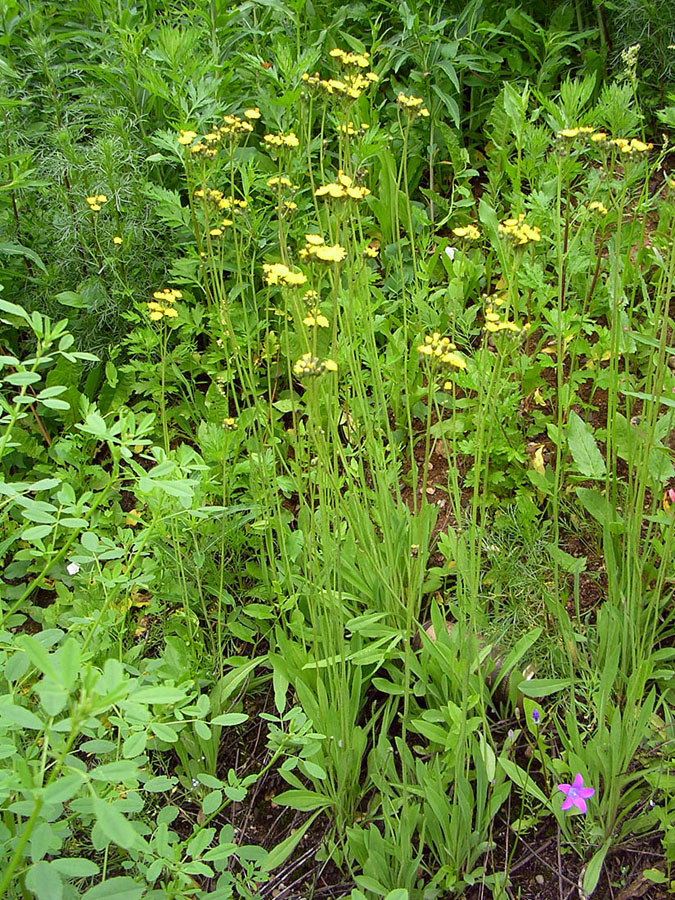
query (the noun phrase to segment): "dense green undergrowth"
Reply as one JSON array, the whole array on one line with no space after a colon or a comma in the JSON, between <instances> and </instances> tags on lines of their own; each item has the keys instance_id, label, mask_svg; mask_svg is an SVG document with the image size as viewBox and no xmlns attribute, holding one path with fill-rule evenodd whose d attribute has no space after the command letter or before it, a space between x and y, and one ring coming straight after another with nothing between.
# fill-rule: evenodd
<instances>
[{"instance_id":1,"label":"dense green undergrowth","mask_svg":"<svg viewBox=\"0 0 675 900\"><path fill-rule=\"evenodd\" d=\"M273 3L124 4L81 0L69 5L4 2L0 62L4 122L0 324L0 551L0 896L43 900L301 896L417 898L537 896L520 863L526 848L555 846L556 890L603 898L637 880L665 893L674 886L673 637L675 179L669 145L675 114L662 48L619 47L628 4L607 18L594 6L558 4L544 22L539 9L501 4L320 6Z\"/></svg>"}]
</instances>

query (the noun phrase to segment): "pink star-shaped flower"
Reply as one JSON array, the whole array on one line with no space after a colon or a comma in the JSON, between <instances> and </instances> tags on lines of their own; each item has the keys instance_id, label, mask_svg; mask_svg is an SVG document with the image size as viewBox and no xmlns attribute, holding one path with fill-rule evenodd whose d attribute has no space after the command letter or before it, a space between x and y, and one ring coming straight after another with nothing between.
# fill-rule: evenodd
<instances>
[{"instance_id":1,"label":"pink star-shaped flower","mask_svg":"<svg viewBox=\"0 0 675 900\"><path fill-rule=\"evenodd\" d=\"M579 809L581 813L585 813L587 809L586 799L592 797L595 793L595 789L583 786L583 778L581 774L577 774L572 784L558 784L558 790L562 791L565 797L561 807L563 811L569 810L574 806Z\"/></svg>"}]
</instances>

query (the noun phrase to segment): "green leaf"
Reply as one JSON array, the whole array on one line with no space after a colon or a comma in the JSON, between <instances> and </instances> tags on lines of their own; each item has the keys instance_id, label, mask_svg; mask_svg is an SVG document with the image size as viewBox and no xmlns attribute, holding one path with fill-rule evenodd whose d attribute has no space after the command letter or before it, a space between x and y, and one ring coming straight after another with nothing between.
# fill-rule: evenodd
<instances>
[{"instance_id":1,"label":"green leaf","mask_svg":"<svg viewBox=\"0 0 675 900\"><path fill-rule=\"evenodd\" d=\"M41 375L36 372L24 371L26 372L17 372L6 375L3 380L5 382L14 386L23 386L35 384L41 380Z\"/></svg>"},{"instance_id":2,"label":"green leaf","mask_svg":"<svg viewBox=\"0 0 675 900\"><path fill-rule=\"evenodd\" d=\"M503 756L500 756L498 762L503 771L510 780L521 789L535 797L540 802L548 808L548 800L536 783L525 770L520 767L514 762Z\"/></svg>"},{"instance_id":3,"label":"green leaf","mask_svg":"<svg viewBox=\"0 0 675 900\"><path fill-rule=\"evenodd\" d=\"M178 778L161 775L148 779L143 786L143 790L150 792L163 792L169 790L177 784Z\"/></svg>"},{"instance_id":4,"label":"green leaf","mask_svg":"<svg viewBox=\"0 0 675 900\"><path fill-rule=\"evenodd\" d=\"M575 464L579 472L587 478L602 478L606 472L606 465L588 424L583 421L574 411L570 411L567 429L567 437L569 448Z\"/></svg>"},{"instance_id":5,"label":"green leaf","mask_svg":"<svg viewBox=\"0 0 675 900\"><path fill-rule=\"evenodd\" d=\"M83 777L79 775L69 775L64 777L59 778L51 784L43 789L42 795L44 803L47 805L64 803L71 799L80 789L83 784Z\"/></svg>"},{"instance_id":6,"label":"green leaf","mask_svg":"<svg viewBox=\"0 0 675 900\"><path fill-rule=\"evenodd\" d=\"M321 814L321 810L317 810L314 814L307 819L300 828L295 830L279 844L274 847L267 855L260 868L265 872L270 872L285 862L290 855L296 848L316 819Z\"/></svg>"},{"instance_id":7,"label":"green leaf","mask_svg":"<svg viewBox=\"0 0 675 900\"><path fill-rule=\"evenodd\" d=\"M127 876L109 878L109 879L91 888L83 894L81 900L140 900L145 890L144 886L136 884L133 879Z\"/></svg>"},{"instance_id":8,"label":"green leaf","mask_svg":"<svg viewBox=\"0 0 675 900\"><path fill-rule=\"evenodd\" d=\"M4 312L18 317L23 319L30 324L30 317L27 311L22 307L0 298L0 312Z\"/></svg>"},{"instance_id":9,"label":"green leaf","mask_svg":"<svg viewBox=\"0 0 675 900\"><path fill-rule=\"evenodd\" d=\"M182 701L187 697L184 689L159 686L149 686L141 689L133 693L133 701L137 703L154 704L173 704Z\"/></svg>"},{"instance_id":10,"label":"green leaf","mask_svg":"<svg viewBox=\"0 0 675 900\"><path fill-rule=\"evenodd\" d=\"M212 719L210 723L212 725L225 726L229 726L229 727L241 724L249 719L248 715L243 713L226 713Z\"/></svg>"},{"instance_id":11,"label":"green leaf","mask_svg":"<svg viewBox=\"0 0 675 900\"><path fill-rule=\"evenodd\" d=\"M58 683L60 682L60 676L52 658L47 650L44 646L36 637L28 635L20 635L16 640L16 644L24 651L33 665L44 675Z\"/></svg>"},{"instance_id":12,"label":"green leaf","mask_svg":"<svg viewBox=\"0 0 675 900\"><path fill-rule=\"evenodd\" d=\"M69 402L63 400L50 398L40 400L40 404L41 403L49 409L65 411L69 410L71 406Z\"/></svg>"},{"instance_id":13,"label":"green leaf","mask_svg":"<svg viewBox=\"0 0 675 900\"><path fill-rule=\"evenodd\" d=\"M563 690L570 686L570 679L541 678L543 679L536 679L524 680L518 684L518 691L525 696L532 698L538 698L545 697Z\"/></svg>"},{"instance_id":14,"label":"green leaf","mask_svg":"<svg viewBox=\"0 0 675 900\"><path fill-rule=\"evenodd\" d=\"M52 863L41 861L34 864L29 868L25 879L26 887L40 900L60 900L63 896L63 883L59 873Z\"/></svg>"},{"instance_id":15,"label":"green leaf","mask_svg":"<svg viewBox=\"0 0 675 900\"><path fill-rule=\"evenodd\" d=\"M55 299L62 304L74 308L83 309L88 307L88 301L84 296L76 292L70 291L63 291L55 294Z\"/></svg>"},{"instance_id":16,"label":"green leaf","mask_svg":"<svg viewBox=\"0 0 675 900\"><path fill-rule=\"evenodd\" d=\"M21 533L21 539L31 542L41 541L53 531L54 526L50 524L33 525L25 529Z\"/></svg>"},{"instance_id":17,"label":"green leaf","mask_svg":"<svg viewBox=\"0 0 675 900\"><path fill-rule=\"evenodd\" d=\"M204 815L209 815L217 810L222 803L222 791L218 790L214 790L207 794L202 803L202 811Z\"/></svg>"},{"instance_id":18,"label":"green leaf","mask_svg":"<svg viewBox=\"0 0 675 900\"><path fill-rule=\"evenodd\" d=\"M594 519L604 526L614 525L619 528L623 527L621 518L613 508L609 500L598 491L594 489L576 487L575 492L581 504Z\"/></svg>"},{"instance_id":19,"label":"green leaf","mask_svg":"<svg viewBox=\"0 0 675 900\"><path fill-rule=\"evenodd\" d=\"M146 746L147 736L145 730L131 734L124 742L122 748L122 754L126 759L131 759L139 755L144 752Z\"/></svg>"},{"instance_id":20,"label":"green leaf","mask_svg":"<svg viewBox=\"0 0 675 900\"><path fill-rule=\"evenodd\" d=\"M18 255L28 259L34 263L45 273L47 272L46 266L40 257L32 250L16 242L0 242L0 252L9 255Z\"/></svg>"},{"instance_id":21,"label":"green leaf","mask_svg":"<svg viewBox=\"0 0 675 900\"><path fill-rule=\"evenodd\" d=\"M151 728L156 737L163 741L170 743L175 743L178 739L178 733L171 727L162 723L152 723Z\"/></svg>"},{"instance_id":22,"label":"green leaf","mask_svg":"<svg viewBox=\"0 0 675 900\"><path fill-rule=\"evenodd\" d=\"M94 797L92 801L93 810L98 824L105 837L124 849L128 849L138 843L139 835L125 816L114 806L98 797Z\"/></svg>"},{"instance_id":23,"label":"green leaf","mask_svg":"<svg viewBox=\"0 0 675 900\"><path fill-rule=\"evenodd\" d=\"M334 805L331 799L314 791L306 790L288 790L278 795L274 798L274 802L281 806L287 806L293 809L303 811L309 811L319 809L325 809Z\"/></svg>"},{"instance_id":24,"label":"green leaf","mask_svg":"<svg viewBox=\"0 0 675 900\"><path fill-rule=\"evenodd\" d=\"M120 760L102 764L90 770L90 777L95 780L116 784L121 783L128 784L138 778L138 766L130 760Z\"/></svg>"},{"instance_id":25,"label":"green leaf","mask_svg":"<svg viewBox=\"0 0 675 900\"><path fill-rule=\"evenodd\" d=\"M66 878L72 879L77 878L86 878L96 876L100 870L99 866L91 860L79 857L69 857L71 858L54 859L51 864L62 875Z\"/></svg>"},{"instance_id":26,"label":"green leaf","mask_svg":"<svg viewBox=\"0 0 675 900\"><path fill-rule=\"evenodd\" d=\"M597 886L602 870L606 855L611 845L611 839L608 839L585 866L583 872L583 884L582 889L584 898L589 898Z\"/></svg>"},{"instance_id":27,"label":"green leaf","mask_svg":"<svg viewBox=\"0 0 675 900\"><path fill-rule=\"evenodd\" d=\"M0 705L0 724L4 720L12 725L31 730L35 730L42 731L44 727L43 721L36 715L32 712L22 707L12 704L11 699L6 697Z\"/></svg>"}]
</instances>

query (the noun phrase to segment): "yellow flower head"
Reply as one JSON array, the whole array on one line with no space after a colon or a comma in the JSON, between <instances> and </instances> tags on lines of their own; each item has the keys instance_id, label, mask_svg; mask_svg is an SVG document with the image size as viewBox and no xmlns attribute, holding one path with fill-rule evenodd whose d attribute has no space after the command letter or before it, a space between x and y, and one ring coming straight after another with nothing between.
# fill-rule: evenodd
<instances>
[{"instance_id":1,"label":"yellow flower head","mask_svg":"<svg viewBox=\"0 0 675 900\"><path fill-rule=\"evenodd\" d=\"M329 320L321 312L320 308L314 307L309 310L302 323L309 327L329 327Z\"/></svg>"},{"instance_id":2,"label":"yellow flower head","mask_svg":"<svg viewBox=\"0 0 675 900\"><path fill-rule=\"evenodd\" d=\"M155 299L164 303L173 303L177 300L182 298L182 292L179 290L171 288L164 288L157 291L153 292L153 296Z\"/></svg>"},{"instance_id":3,"label":"yellow flower head","mask_svg":"<svg viewBox=\"0 0 675 900\"><path fill-rule=\"evenodd\" d=\"M274 187L279 186L293 188L294 186L290 178L286 176L274 176L266 180L267 187Z\"/></svg>"},{"instance_id":4,"label":"yellow flower head","mask_svg":"<svg viewBox=\"0 0 675 900\"><path fill-rule=\"evenodd\" d=\"M592 201L588 206L588 210L597 212L600 216L605 216L608 214L608 210L601 201Z\"/></svg>"},{"instance_id":5,"label":"yellow flower head","mask_svg":"<svg viewBox=\"0 0 675 900\"><path fill-rule=\"evenodd\" d=\"M306 378L317 377L321 375L326 371L333 372L337 371L337 363L331 359L327 359L322 361L308 352L295 362L293 366L293 373L300 378Z\"/></svg>"},{"instance_id":6,"label":"yellow flower head","mask_svg":"<svg viewBox=\"0 0 675 900\"><path fill-rule=\"evenodd\" d=\"M267 285L281 285L295 287L306 283L307 278L302 272L294 272L282 263L275 263L273 264L263 264L263 271L265 275L265 280Z\"/></svg>"},{"instance_id":7,"label":"yellow flower head","mask_svg":"<svg viewBox=\"0 0 675 900\"><path fill-rule=\"evenodd\" d=\"M516 218L509 218L500 223L498 227L499 234L503 235L517 245L521 246L531 242L537 242L541 239L540 228L537 226L531 226L524 221L525 217L522 213Z\"/></svg>"},{"instance_id":8,"label":"yellow flower head","mask_svg":"<svg viewBox=\"0 0 675 900\"><path fill-rule=\"evenodd\" d=\"M182 130L181 128L178 139L178 143L185 146L191 144L193 140L197 137L197 133L193 131L189 130Z\"/></svg>"},{"instance_id":9,"label":"yellow flower head","mask_svg":"<svg viewBox=\"0 0 675 900\"><path fill-rule=\"evenodd\" d=\"M318 246L310 245L306 248L310 259L314 258L319 261L329 263L340 263L346 258L346 250L338 244L334 245L327 245L323 244Z\"/></svg>"},{"instance_id":10,"label":"yellow flower head","mask_svg":"<svg viewBox=\"0 0 675 900\"><path fill-rule=\"evenodd\" d=\"M481 236L480 230L474 224L469 224L466 226L461 226L452 229L453 234L458 237L474 241L479 240Z\"/></svg>"},{"instance_id":11,"label":"yellow flower head","mask_svg":"<svg viewBox=\"0 0 675 900\"><path fill-rule=\"evenodd\" d=\"M120 245L124 242L120 236L114 236L113 239L113 243L116 245Z\"/></svg>"},{"instance_id":12,"label":"yellow flower head","mask_svg":"<svg viewBox=\"0 0 675 900\"><path fill-rule=\"evenodd\" d=\"M158 321L164 318L174 318L178 316L178 312L175 307L152 301L146 304L149 311L149 318L153 321Z\"/></svg>"},{"instance_id":13,"label":"yellow flower head","mask_svg":"<svg viewBox=\"0 0 675 900\"><path fill-rule=\"evenodd\" d=\"M411 95L407 95L400 91L395 99L401 109L412 118L419 116L424 117L429 117L429 110L423 104L423 99Z\"/></svg>"},{"instance_id":14,"label":"yellow flower head","mask_svg":"<svg viewBox=\"0 0 675 900\"><path fill-rule=\"evenodd\" d=\"M244 112L244 116L249 119L256 120L260 118L261 116L260 110L256 107L251 108L247 108Z\"/></svg>"},{"instance_id":15,"label":"yellow flower head","mask_svg":"<svg viewBox=\"0 0 675 900\"><path fill-rule=\"evenodd\" d=\"M295 133L291 132L285 135L281 132L277 132L276 134L271 133L264 135L264 141L268 148L269 149L293 149L299 147L299 141Z\"/></svg>"}]
</instances>

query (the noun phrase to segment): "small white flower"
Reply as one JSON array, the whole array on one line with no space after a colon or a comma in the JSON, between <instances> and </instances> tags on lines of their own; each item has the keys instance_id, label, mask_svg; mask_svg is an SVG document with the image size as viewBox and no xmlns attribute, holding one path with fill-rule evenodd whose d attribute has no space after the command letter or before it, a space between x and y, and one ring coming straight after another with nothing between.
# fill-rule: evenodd
<instances>
[{"instance_id":1,"label":"small white flower","mask_svg":"<svg viewBox=\"0 0 675 900\"><path fill-rule=\"evenodd\" d=\"M448 246L445 249L445 253L449 258L452 262L457 251L457 248Z\"/></svg>"},{"instance_id":2,"label":"small white flower","mask_svg":"<svg viewBox=\"0 0 675 900\"><path fill-rule=\"evenodd\" d=\"M66 570L68 574L72 576L77 574L80 570L80 566L75 562L71 562L66 566Z\"/></svg>"}]
</instances>

